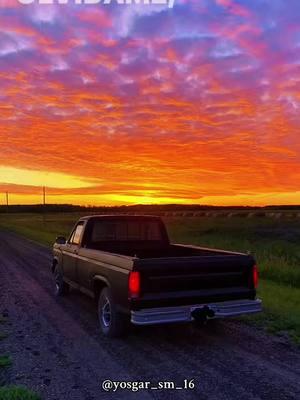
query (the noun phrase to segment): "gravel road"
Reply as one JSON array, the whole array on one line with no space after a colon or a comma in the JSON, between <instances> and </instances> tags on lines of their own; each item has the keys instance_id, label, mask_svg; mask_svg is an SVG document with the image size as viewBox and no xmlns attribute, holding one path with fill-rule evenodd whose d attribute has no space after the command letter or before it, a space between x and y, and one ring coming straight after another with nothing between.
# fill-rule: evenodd
<instances>
[{"instance_id":1,"label":"gravel road","mask_svg":"<svg viewBox=\"0 0 300 400\"><path fill-rule=\"evenodd\" d=\"M10 353L13 359L13 364L6 377L11 383L24 385L38 391L44 400L95 400L104 398L127 399L231 399L253 399L279 400L300 398L300 352L284 340L268 335L262 331L248 326L236 320L216 321L200 330L189 325L143 328L134 328L129 338L114 340L105 338L98 331L96 311L93 301L73 290L67 298L58 299L53 295L54 287L50 271L51 251L46 248L7 232L0 232L0 312L8 316L8 323L0 325L0 330L9 331L9 337L0 343L0 353ZM150 381L154 387L161 381L174 381L178 387L183 385L184 379L194 379L195 388L188 390L142 390L133 393L125 389L107 393L101 387L101 382L107 379L118 381Z\"/></svg>"}]
</instances>

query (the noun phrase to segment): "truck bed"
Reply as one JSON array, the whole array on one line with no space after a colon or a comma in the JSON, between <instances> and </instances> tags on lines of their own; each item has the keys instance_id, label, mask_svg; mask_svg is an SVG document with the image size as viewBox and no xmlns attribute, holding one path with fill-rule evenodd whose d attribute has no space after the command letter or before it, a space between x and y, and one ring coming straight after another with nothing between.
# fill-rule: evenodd
<instances>
[{"instance_id":1,"label":"truck bed","mask_svg":"<svg viewBox=\"0 0 300 400\"><path fill-rule=\"evenodd\" d=\"M162 258L166 258L195 257L205 257L222 255L223 256L229 256L233 254L229 252L224 251L198 247L192 246L188 246L176 244L169 244L171 245L161 248L147 249L143 249L136 251L132 251L128 255L132 256L133 255L140 259Z\"/></svg>"},{"instance_id":2,"label":"truck bed","mask_svg":"<svg viewBox=\"0 0 300 400\"><path fill-rule=\"evenodd\" d=\"M235 255L240 254L221 250L191 246L176 244L170 244L162 246L160 244L150 243L142 243L138 244L136 243L130 244L129 242L123 243L118 243L104 243L94 246L93 249L134 258L142 259L163 258L199 257L203 257L216 256L220 255L225 256Z\"/></svg>"}]
</instances>

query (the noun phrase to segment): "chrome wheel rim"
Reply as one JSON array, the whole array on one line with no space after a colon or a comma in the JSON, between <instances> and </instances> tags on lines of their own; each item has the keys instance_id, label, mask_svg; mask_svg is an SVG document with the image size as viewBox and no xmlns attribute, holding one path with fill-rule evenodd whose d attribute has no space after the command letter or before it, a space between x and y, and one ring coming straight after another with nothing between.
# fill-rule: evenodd
<instances>
[{"instance_id":1,"label":"chrome wheel rim","mask_svg":"<svg viewBox=\"0 0 300 400\"><path fill-rule=\"evenodd\" d=\"M106 297L105 299L101 309L101 314L102 322L105 327L109 327L111 320L111 310L109 301Z\"/></svg>"}]
</instances>

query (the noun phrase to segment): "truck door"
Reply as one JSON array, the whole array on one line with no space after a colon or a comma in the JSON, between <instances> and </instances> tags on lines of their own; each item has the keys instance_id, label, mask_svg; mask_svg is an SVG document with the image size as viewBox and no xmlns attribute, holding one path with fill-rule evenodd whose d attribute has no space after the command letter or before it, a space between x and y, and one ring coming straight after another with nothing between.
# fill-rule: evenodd
<instances>
[{"instance_id":1,"label":"truck door","mask_svg":"<svg viewBox=\"0 0 300 400\"><path fill-rule=\"evenodd\" d=\"M71 281L77 284L77 271L78 253L81 240L83 232L84 225L84 221L80 221L75 227L71 234L63 252L63 273L66 279Z\"/></svg>"}]
</instances>

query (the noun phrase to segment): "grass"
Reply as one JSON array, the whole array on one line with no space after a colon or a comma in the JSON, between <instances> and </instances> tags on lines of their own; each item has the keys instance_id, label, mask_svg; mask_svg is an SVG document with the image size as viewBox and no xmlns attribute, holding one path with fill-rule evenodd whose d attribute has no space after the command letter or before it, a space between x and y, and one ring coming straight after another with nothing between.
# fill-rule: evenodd
<instances>
[{"instance_id":1,"label":"grass","mask_svg":"<svg viewBox=\"0 0 300 400\"><path fill-rule=\"evenodd\" d=\"M67 236L74 225L80 216L79 214L71 214L49 214L45 216L38 214L0 214L0 227L14 232L45 245L50 246L54 243L56 236L63 235Z\"/></svg>"},{"instance_id":2,"label":"grass","mask_svg":"<svg viewBox=\"0 0 300 400\"><path fill-rule=\"evenodd\" d=\"M263 301L263 306L265 310L265 313L244 317L245 320L252 322L260 326L266 327L269 332L290 336L299 346L300 344L300 289L296 288L292 288L285 285L280 285L271 281L261 280L258 291L258 295Z\"/></svg>"},{"instance_id":3,"label":"grass","mask_svg":"<svg viewBox=\"0 0 300 400\"><path fill-rule=\"evenodd\" d=\"M0 356L0 368L4 368L10 366L12 363L10 356L6 355L2 356Z\"/></svg>"},{"instance_id":4,"label":"grass","mask_svg":"<svg viewBox=\"0 0 300 400\"><path fill-rule=\"evenodd\" d=\"M3 386L5 387L0 387L0 399L3 400L41 400L40 396L25 388L17 386Z\"/></svg>"},{"instance_id":5,"label":"grass","mask_svg":"<svg viewBox=\"0 0 300 400\"><path fill-rule=\"evenodd\" d=\"M266 312L256 317L251 318L254 322L263 323L271 330L278 332L282 331L289 332L292 337L300 342L300 230L299 221L284 217L280 219L273 219L265 217L258 217L248 218L241 216L231 218L220 216L218 217L198 217L194 218L176 217L169 217L165 218L171 240L174 242L192 244L210 247L253 253L257 260L259 267L261 281L259 295L263 300ZM0 214L0 229L8 229L48 246L52 245L58 235L68 236L72 227L81 215L77 213L47 214L43 216L38 214Z\"/></svg>"}]
</instances>

